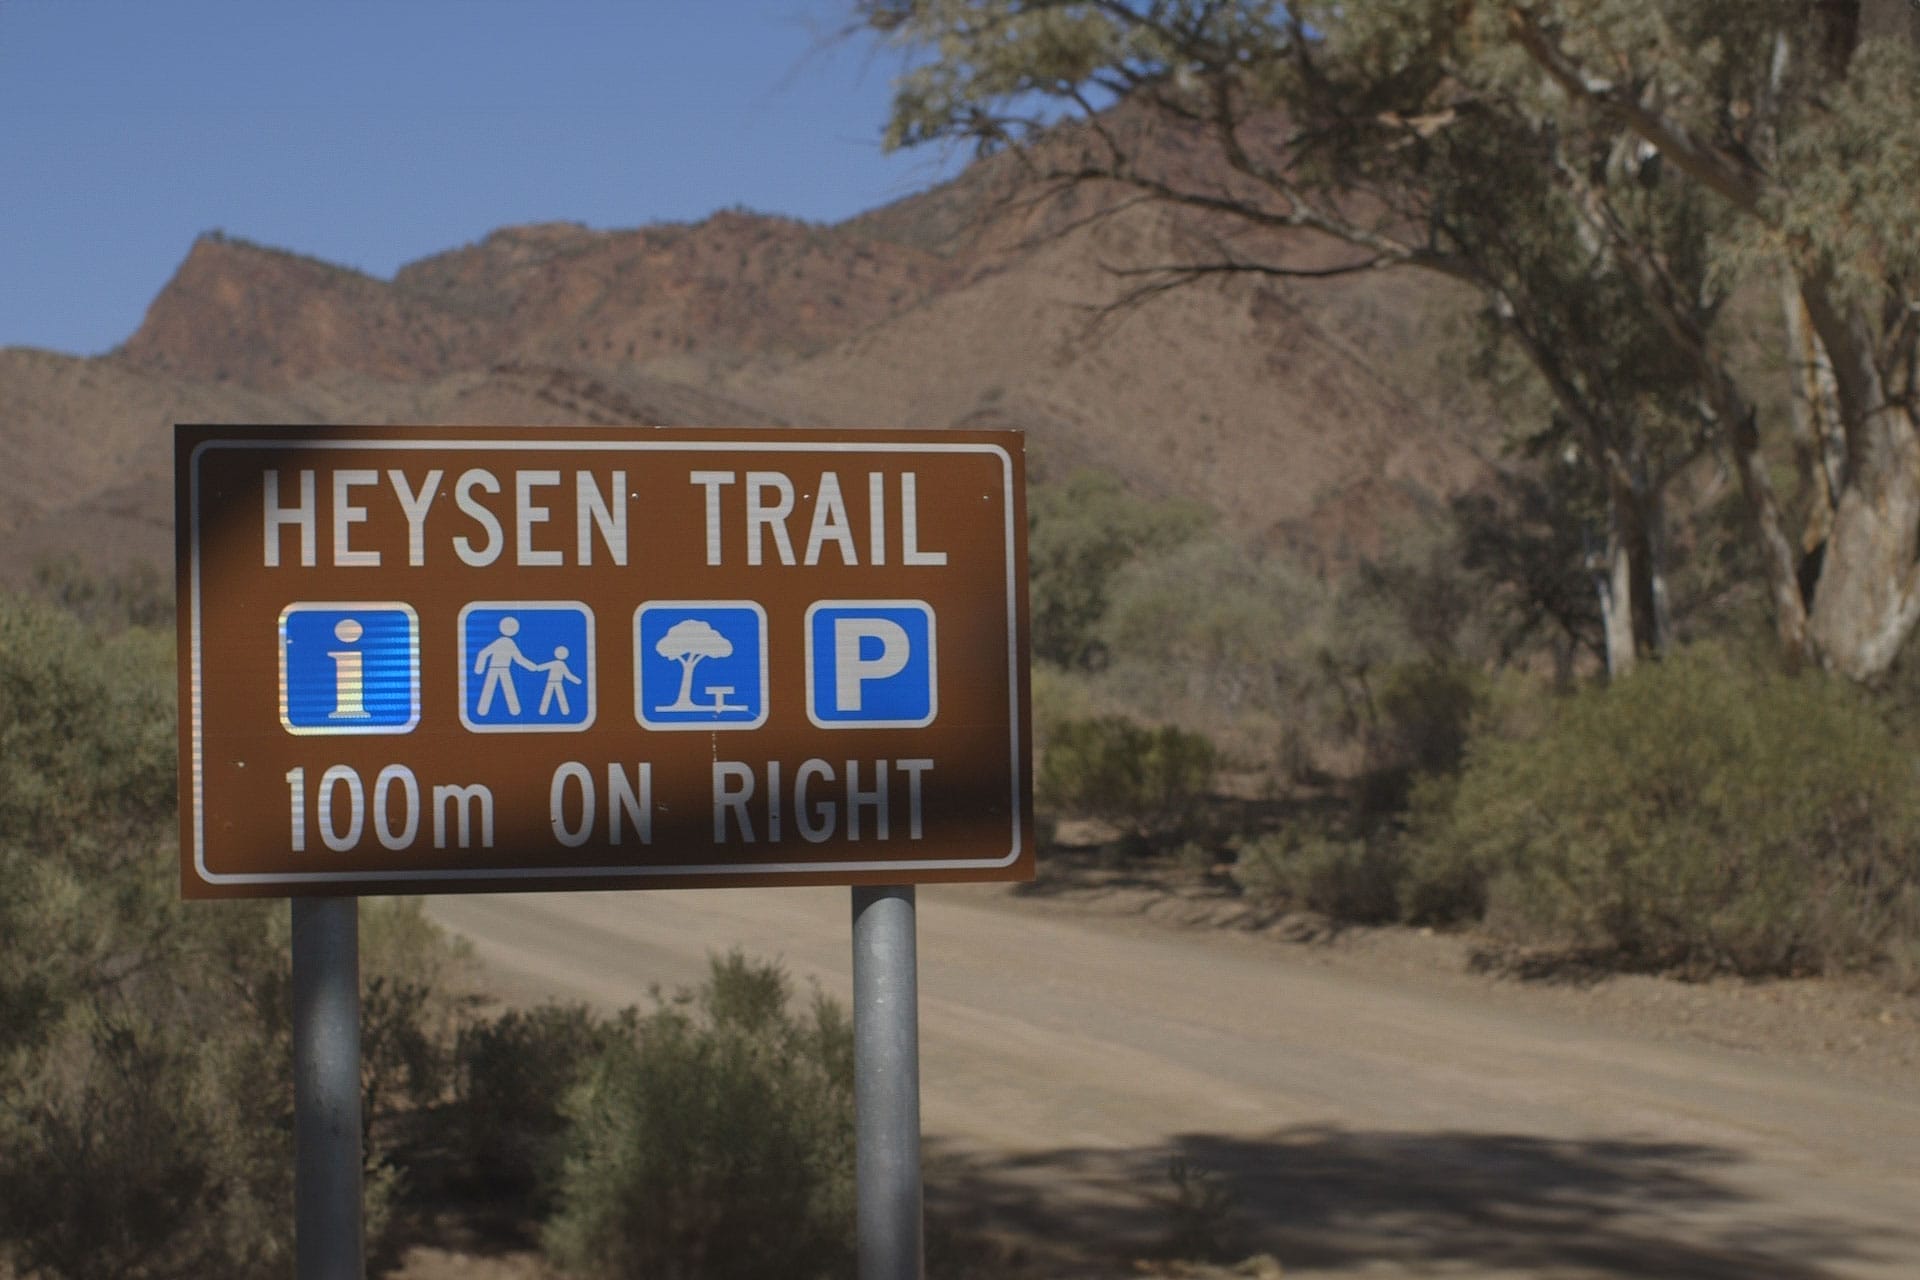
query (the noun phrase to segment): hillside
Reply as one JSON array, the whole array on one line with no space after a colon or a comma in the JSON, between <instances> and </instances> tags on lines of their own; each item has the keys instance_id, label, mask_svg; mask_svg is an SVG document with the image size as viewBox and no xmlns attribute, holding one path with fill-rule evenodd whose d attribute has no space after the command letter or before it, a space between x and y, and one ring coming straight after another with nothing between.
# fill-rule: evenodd
<instances>
[{"instance_id":1,"label":"hillside","mask_svg":"<svg viewBox=\"0 0 1920 1280\"><path fill-rule=\"evenodd\" d=\"M1235 532L1335 563L1370 546L1393 520L1473 483L1489 432L1463 379L1444 370L1445 332L1467 301L1420 276L1387 273L1303 285L1233 280L1184 289L1117 312L1114 263L1169 260L1184 231L1175 214L1142 207L1095 219L1097 192L1034 193L1004 161L987 160L940 187L832 227L734 211L698 223L601 232L563 223L513 228L403 267L391 281L213 233L199 238L130 339L110 355L85 360L25 349L0 349L0 445L7 457L0 578L19 581L45 555L70 552L100 566L171 559L169 424L176 421L328 422L699 423L718 425L1007 426L1029 430L1039 475L1099 464L1145 492L1191 496L1218 506Z\"/></svg>"}]
</instances>

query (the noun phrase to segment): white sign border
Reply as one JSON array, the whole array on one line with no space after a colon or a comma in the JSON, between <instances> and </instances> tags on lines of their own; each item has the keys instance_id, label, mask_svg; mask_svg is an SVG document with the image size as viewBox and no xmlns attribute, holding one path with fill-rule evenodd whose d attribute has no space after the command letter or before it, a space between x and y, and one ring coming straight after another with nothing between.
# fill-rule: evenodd
<instances>
[{"instance_id":1,"label":"white sign border","mask_svg":"<svg viewBox=\"0 0 1920 1280\"><path fill-rule=\"evenodd\" d=\"M661 440L555 438L548 440L444 440L380 438L288 437L205 440L195 446L188 459L191 773L194 870L210 885L308 885L318 887L341 883L429 885L442 882L590 879L752 878L766 876L993 870L1013 865L1023 853L1020 757L1021 730L1017 619L1019 615L1012 458L1002 446L978 442L800 441L681 438ZM995 858L649 866L645 865L525 868L455 868L419 871L216 873L206 867L202 720L200 462L205 453L220 450L374 451L637 452L770 452L844 454L988 454L999 457L1002 467L1010 727L1009 762L1011 849Z\"/></svg>"}]
</instances>

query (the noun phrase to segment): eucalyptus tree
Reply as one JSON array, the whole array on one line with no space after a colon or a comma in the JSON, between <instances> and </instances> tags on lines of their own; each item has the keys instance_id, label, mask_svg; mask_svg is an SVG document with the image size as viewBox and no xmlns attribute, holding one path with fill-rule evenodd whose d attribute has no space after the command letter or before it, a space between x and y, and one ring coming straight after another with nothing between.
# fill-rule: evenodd
<instances>
[{"instance_id":1,"label":"eucalyptus tree","mask_svg":"<svg viewBox=\"0 0 1920 1280\"><path fill-rule=\"evenodd\" d=\"M1190 255L1131 267L1136 294L1223 273L1314 278L1402 265L1437 272L1478 289L1498 336L1522 353L1555 406L1548 428L1590 466L1607 500L1604 592L1614 669L1664 642L1664 499L1672 479L1709 443L1722 449L1738 473L1783 648L1865 679L1886 670L1920 615L1920 441L1914 417L1920 134L1912 24L1899 0L1794 4L1779 0L1538 0L1380 0L1366 5L1262 0L857 0L864 21L926 57L898 81L887 140L895 146L956 137L1018 151L1053 181L1103 184L1189 209L1198 228ZM1728 352L1724 304L1741 282L1774 278L1787 295L1786 356L1803 386L1793 423L1809 513L1797 547L1761 450L1760 402ZM1304 230L1346 246L1342 260L1303 260L1293 247Z\"/></svg>"}]
</instances>

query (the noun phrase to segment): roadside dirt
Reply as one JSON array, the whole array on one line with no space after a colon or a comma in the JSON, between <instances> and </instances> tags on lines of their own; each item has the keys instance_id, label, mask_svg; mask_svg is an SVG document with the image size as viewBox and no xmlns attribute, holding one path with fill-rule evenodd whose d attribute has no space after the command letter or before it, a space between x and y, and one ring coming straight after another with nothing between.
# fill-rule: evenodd
<instances>
[{"instance_id":1,"label":"roadside dirt","mask_svg":"<svg viewBox=\"0 0 1920 1280\"><path fill-rule=\"evenodd\" d=\"M1271 1253L1288 1277L1773 1278L1920 1276L1920 1001L1863 985L1819 982L1686 984L1659 977L1594 977L1560 969L1530 979L1487 968L1473 939L1398 930L1330 930L1304 917L1264 917L1207 881L1109 870L1054 858L1035 886L925 889L920 896L920 986L928 1199L935 1220L996 1251L981 1275L1136 1276L1179 1227L1229 1258ZM583 999L609 1007L645 1001L648 987L698 982L709 954L734 947L781 958L794 978L846 998L849 906L845 890L436 898L432 914L471 941L491 981L507 1000ZM449 1240L442 1252L415 1249L397 1274L411 1280L463 1275L532 1280L544 1274L531 1254L478 1256ZM1189 1172L1184 1194L1168 1173L1177 1164Z\"/></svg>"},{"instance_id":2,"label":"roadside dirt","mask_svg":"<svg viewBox=\"0 0 1920 1280\"><path fill-rule=\"evenodd\" d=\"M1796 1061L1881 1083L1911 1083L1920 1073L1920 992L1900 992L1875 979L1712 979L1691 981L1664 975L1614 973L1556 953L1515 951L1479 935L1400 927L1336 926L1317 915L1265 909L1234 892L1223 880L1160 864L1128 869L1103 866L1092 855L1049 858L1036 884L1009 889L1010 906L1114 920L1136 920L1156 928L1236 933L1295 949L1301 957L1390 981L1425 983L1584 1021L1648 1039L1693 1042Z\"/></svg>"}]
</instances>

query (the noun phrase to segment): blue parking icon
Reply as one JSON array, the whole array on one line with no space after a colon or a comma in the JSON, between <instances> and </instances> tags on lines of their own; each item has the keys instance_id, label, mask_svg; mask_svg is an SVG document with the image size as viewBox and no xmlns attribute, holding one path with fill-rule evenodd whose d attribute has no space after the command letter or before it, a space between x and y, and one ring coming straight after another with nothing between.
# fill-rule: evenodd
<instances>
[{"instance_id":1,"label":"blue parking icon","mask_svg":"<svg viewBox=\"0 0 1920 1280\"><path fill-rule=\"evenodd\" d=\"M819 728L918 728L932 723L938 711L935 615L930 605L918 600L848 601L817 601L806 615L806 680L809 720Z\"/></svg>"},{"instance_id":2,"label":"blue parking icon","mask_svg":"<svg viewBox=\"0 0 1920 1280\"><path fill-rule=\"evenodd\" d=\"M767 622L764 609L753 601L653 601L642 604L635 612L635 716L640 725L655 730L740 730L760 727L767 719Z\"/></svg>"},{"instance_id":3,"label":"blue parking icon","mask_svg":"<svg viewBox=\"0 0 1920 1280\"><path fill-rule=\"evenodd\" d=\"M282 726L294 735L402 734L412 731L420 719L419 621L413 608L401 602L296 602L283 609L278 622L279 709Z\"/></svg>"},{"instance_id":4,"label":"blue parking icon","mask_svg":"<svg viewBox=\"0 0 1920 1280\"><path fill-rule=\"evenodd\" d=\"M576 732L590 728L596 715L594 619L590 606L577 601L483 601L467 604L459 614L461 722L471 731L479 733Z\"/></svg>"}]
</instances>

